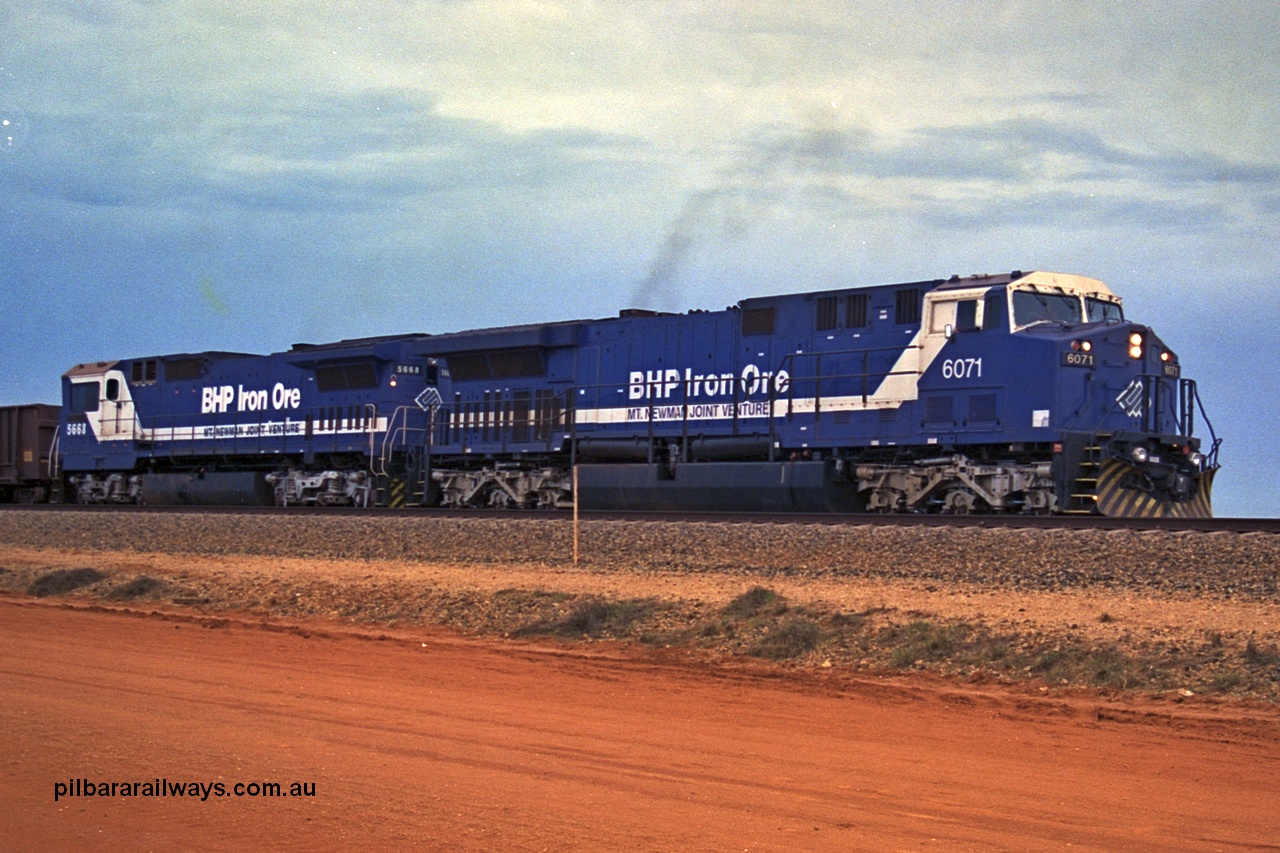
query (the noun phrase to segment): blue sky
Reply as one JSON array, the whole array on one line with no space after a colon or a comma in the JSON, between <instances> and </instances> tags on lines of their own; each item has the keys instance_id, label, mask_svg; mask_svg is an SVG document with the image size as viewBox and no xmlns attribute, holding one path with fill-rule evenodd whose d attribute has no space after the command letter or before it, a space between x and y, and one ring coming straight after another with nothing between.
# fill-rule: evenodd
<instances>
[{"instance_id":1,"label":"blue sky","mask_svg":"<svg viewBox=\"0 0 1280 853\"><path fill-rule=\"evenodd\" d=\"M0 404L58 400L58 376L76 362L212 349L272 352L302 341L612 315L622 307L719 308L748 296L1006 270L1047 269L1102 278L1179 353L1224 441L1216 501L1219 515L1280 515L1280 460L1273 449L1280 388L1277 287L1280 260L1280 5L1252 2L541 2L25 0L0 11Z\"/></svg>"}]
</instances>

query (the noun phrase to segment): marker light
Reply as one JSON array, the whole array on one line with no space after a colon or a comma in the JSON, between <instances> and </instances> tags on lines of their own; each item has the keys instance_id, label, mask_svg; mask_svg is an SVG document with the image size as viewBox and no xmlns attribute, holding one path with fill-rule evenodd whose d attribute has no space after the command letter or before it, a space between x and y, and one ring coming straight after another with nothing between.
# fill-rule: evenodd
<instances>
[{"instance_id":1,"label":"marker light","mask_svg":"<svg viewBox=\"0 0 1280 853\"><path fill-rule=\"evenodd\" d=\"M1079 351L1088 352L1092 350L1092 345L1090 341L1073 340L1070 345L1073 351Z\"/></svg>"},{"instance_id":2,"label":"marker light","mask_svg":"<svg viewBox=\"0 0 1280 853\"><path fill-rule=\"evenodd\" d=\"M1206 458L1204 455L1198 452L1193 452L1188 457L1189 462L1197 469L1202 469Z\"/></svg>"},{"instance_id":3,"label":"marker light","mask_svg":"<svg viewBox=\"0 0 1280 853\"><path fill-rule=\"evenodd\" d=\"M393 388L397 386L398 382L397 376L395 374L391 374L389 381L389 385Z\"/></svg>"}]
</instances>

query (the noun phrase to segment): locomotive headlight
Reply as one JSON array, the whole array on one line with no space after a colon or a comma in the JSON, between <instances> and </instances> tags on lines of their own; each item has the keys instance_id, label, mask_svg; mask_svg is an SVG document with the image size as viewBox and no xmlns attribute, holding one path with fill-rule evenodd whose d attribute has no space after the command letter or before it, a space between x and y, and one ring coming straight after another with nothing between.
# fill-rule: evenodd
<instances>
[{"instance_id":1,"label":"locomotive headlight","mask_svg":"<svg viewBox=\"0 0 1280 853\"><path fill-rule=\"evenodd\" d=\"M1133 461L1137 464L1141 465L1147 463L1149 456L1148 452L1145 447L1137 446L1132 449L1130 454Z\"/></svg>"},{"instance_id":2,"label":"locomotive headlight","mask_svg":"<svg viewBox=\"0 0 1280 853\"><path fill-rule=\"evenodd\" d=\"M1138 359L1142 357L1143 353L1143 336L1139 333L1134 332L1129 337L1129 356L1133 359Z\"/></svg>"}]
</instances>

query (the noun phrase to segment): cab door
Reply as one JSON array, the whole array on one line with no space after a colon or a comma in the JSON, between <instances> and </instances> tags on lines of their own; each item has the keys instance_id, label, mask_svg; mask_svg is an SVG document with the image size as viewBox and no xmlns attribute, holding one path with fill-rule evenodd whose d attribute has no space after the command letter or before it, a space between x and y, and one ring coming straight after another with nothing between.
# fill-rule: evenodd
<instances>
[{"instance_id":1,"label":"cab door","mask_svg":"<svg viewBox=\"0 0 1280 853\"><path fill-rule=\"evenodd\" d=\"M137 436L137 427L135 407L123 371L111 369L103 372L99 381L98 430L98 437L100 441L115 440L134 440Z\"/></svg>"}]
</instances>

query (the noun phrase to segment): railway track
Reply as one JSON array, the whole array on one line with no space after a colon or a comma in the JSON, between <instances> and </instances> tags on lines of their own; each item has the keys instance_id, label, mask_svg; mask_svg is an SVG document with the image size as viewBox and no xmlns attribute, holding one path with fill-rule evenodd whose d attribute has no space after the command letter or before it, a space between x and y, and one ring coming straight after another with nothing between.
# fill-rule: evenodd
<instances>
[{"instance_id":1,"label":"railway track","mask_svg":"<svg viewBox=\"0 0 1280 853\"><path fill-rule=\"evenodd\" d=\"M644 521L674 523L765 524L908 527L1103 530L1158 530L1208 533L1215 532L1280 534L1280 518L1153 519L1094 516L1033 516L988 514L952 515L914 513L884 514L767 513L579 510L582 521ZM24 505L0 505L0 512L78 512L153 514L202 514L306 516L322 516L417 517L504 519L572 520L572 510L468 510L421 508L376 508L355 510L349 507L215 507L46 504Z\"/></svg>"}]
</instances>

